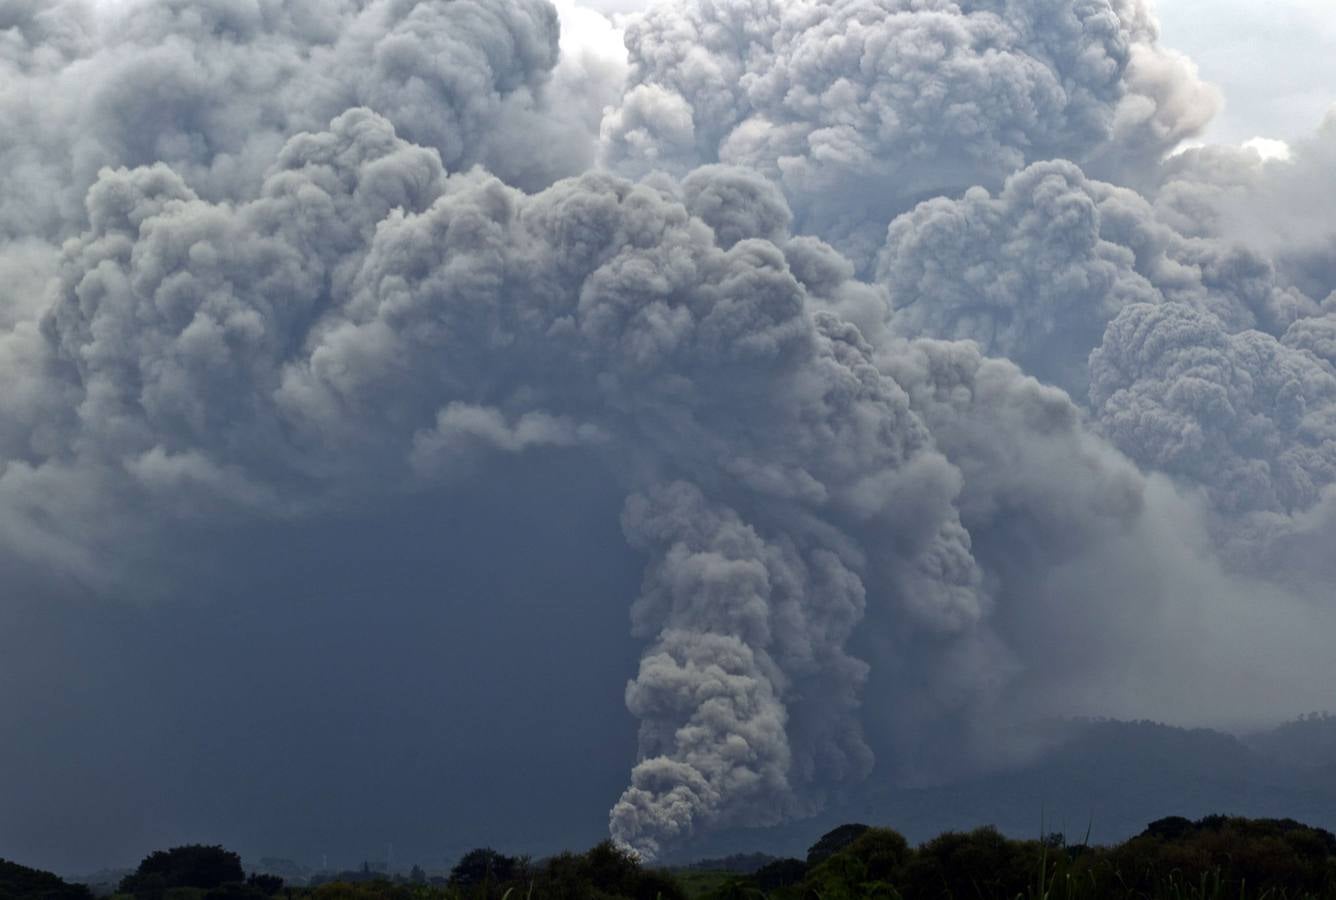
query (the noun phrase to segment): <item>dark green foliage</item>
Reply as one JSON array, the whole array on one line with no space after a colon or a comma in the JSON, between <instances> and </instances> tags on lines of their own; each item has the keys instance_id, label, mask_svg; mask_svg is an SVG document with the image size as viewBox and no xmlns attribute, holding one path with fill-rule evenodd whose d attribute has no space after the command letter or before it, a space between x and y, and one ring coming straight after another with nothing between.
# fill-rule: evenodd
<instances>
[{"instance_id":1,"label":"dark green foliage","mask_svg":"<svg viewBox=\"0 0 1336 900\"><path fill-rule=\"evenodd\" d=\"M704 895L704 900L768 900L769 894L759 887L751 877L730 877L722 884Z\"/></svg>"},{"instance_id":2,"label":"dark green foliage","mask_svg":"<svg viewBox=\"0 0 1336 900\"><path fill-rule=\"evenodd\" d=\"M193 888L210 889L232 882L244 882L245 876L239 856L219 846L190 845L155 852L141 862L136 872L124 878L119 888L120 892L142 896L157 897L174 888Z\"/></svg>"},{"instance_id":3,"label":"dark green foliage","mask_svg":"<svg viewBox=\"0 0 1336 900\"><path fill-rule=\"evenodd\" d=\"M514 878L519 868L519 862L517 858L507 856L489 848L477 848L466 853L452 869L449 880L451 885L465 888L508 881Z\"/></svg>"},{"instance_id":4,"label":"dark green foliage","mask_svg":"<svg viewBox=\"0 0 1336 900\"><path fill-rule=\"evenodd\" d=\"M804 861L790 858L775 860L755 872L752 876L752 880L762 891L769 892L799 884L806 876L808 867Z\"/></svg>"},{"instance_id":5,"label":"dark green foliage","mask_svg":"<svg viewBox=\"0 0 1336 900\"><path fill-rule=\"evenodd\" d=\"M1014 897L1036 883L1038 862L1050 848L1038 842L1018 842L1007 839L994 828L986 827L967 833L947 833L923 845L906 867L902 882L906 894L925 898L948 897Z\"/></svg>"},{"instance_id":6,"label":"dark green foliage","mask_svg":"<svg viewBox=\"0 0 1336 900\"><path fill-rule=\"evenodd\" d=\"M610 893L633 893L642 873L639 862L632 856L617 847L610 841L603 841L585 854L582 859L582 870L593 886Z\"/></svg>"},{"instance_id":7,"label":"dark green foliage","mask_svg":"<svg viewBox=\"0 0 1336 900\"><path fill-rule=\"evenodd\" d=\"M352 884L357 883L387 881L387 876L383 873L372 870L369 865L364 863L359 869L344 871L333 874L321 874L314 877L310 880L310 885L314 886L335 882Z\"/></svg>"},{"instance_id":8,"label":"dark green foliage","mask_svg":"<svg viewBox=\"0 0 1336 900\"><path fill-rule=\"evenodd\" d=\"M461 893L454 889L442 889L432 893L423 893L426 889L414 886L392 883L383 879L356 882L336 881L323 884L300 894L292 893L294 897L300 896L317 900L417 900L428 897L438 900L451 900L472 895Z\"/></svg>"},{"instance_id":9,"label":"dark green foliage","mask_svg":"<svg viewBox=\"0 0 1336 900\"><path fill-rule=\"evenodd\" d=\"M81 885L71 885L52 873L26 867L0 859L0 900L87 900L92 896L87 888Z\"/></svg>"},{"instance_id":10,"label":"dark green foliage","mask_svg":"<svg viewBox=\"0 0 1336 900\"><path fill-rule=\"evenodd\" d=\"M810 891L815 891L826 899L893 896L893 886L899 882L912 854L907 842L899 833L888 829L860 826L862 830L855 839L817 865L810 867L803 885Z\"/></svg>"},{"instance_id":11,"label":"dark green foliage","mask_svg":"<svg viewBox=\"0 0 1336 900\"><path fill-rule=\"evenodd\" d=\"M869 826L861 824L845 824L825 834L814 844L810 847L807 853L807 865L812 866L819 864L846 847L868 830Z\"/></svg>"},{"instance_id":12,"label":"dark green foliage","mask_svg":"<svg viewBox=\"0 0 1336 900\"><path fill-rule=\"evenodd\" d=\"M1195 825L1191 820L1178 816L1163 818L1149 824L1141 836L1146 837L1152 837L1164 840L1173 841L1179 840L1191 834L1195 829Z\"/></svg>"},{"instance_id":13,"label":"dark green foliage","mask_svg":"<svg viewBox=\"0 0 1336 900\"><path fill-rule=\"evenodd\" d=\"M904 838L887 828L866 828L856 839L808 871L807 883L819 889L823 896L848 897L863 896L874 890L874 885L894 885L910 854L910 846Z\"/></svg>"},{"instance_id":14,"label":"dark green foliage","mask_svg":"<svg viewBox=\"0 0 1336 900\"><path fill-rule=\"evenodd\" d=\"M604 841L584 854L562 854L549 860L533 877L534 897L556 900L610 900L624 898L632 900L685 900L685 894L679 884L667 873L643 868L636 859L615 846L611 841Z\"/></svg>"},{"instance_id":15,"label":"dark green foliage","mask_svg":"<svg viewBox=\"0 0 1336 900\"><path fill-rule=\"evenodd\" d=\"M746 880L745 876L740 876L735 873L723 871L710 871L693 868L674 870L672 875L690 900L700 900L713 897L721 888L735 881Z\"/></svg>"},{"instance_id":16,"label":"dark green foliage","mask_svg":"<svg viewBox=\"0 0 1336 900\"><path fill-rule=\"evenodd\" d=\"M943 834L913 849L897 831L860 825L843 826L824 835L810 851L814 864L797 859L775 859L749 874L692 867L675 874L643 867L637 858L607 841L582 854L566 853L535 863L485 848L469 852L457 863L448 884L415 867L412 876L375 873L368 866L329 882L304 888L287 887L280 878L256 874L242 882L239 859L221 848L188 847L151 855L124 884L135 884L135 897L159 900L509 900L968 900L1336 900L1336 835L1289 819L1250 819L1210 816L1196 821L1174 816L1154 821L1136 837L1114 847L1071 846L1056 832L1037 840L1012 840L992 827ZM88 892L47 874L0 861L0 900L88 900ZM198 882L230 879L205 887Z\"/></svg>"},{"instance_id":17,"label":"dark green foliage","mask_svg":"<svg viewBox=\"0 0 1336 900\"><path fill-rule=\"evenodd\" d=\"M794 860L774 865L775 880L762 880L771 874L769 867L748 878L730 876L698 895L703 900L872 900L879 897L900 900L1092 900L1299 900L1305 898L1336 900L1336 835L1289 820L1245 819L1212 816L1194 822L1183 818L1158 819L1137 837L1113 848L1070 846L1057 832L1029 842L1009 839L992 827L942 835L914 849L895 831L859 826L833 831L825 845L845 844L813 867Z\"/></svg>"},{"instance_id":18,"label":"dark green foliage","mask_svg":"<svg viewBox=\"0 0 1336 900\"><path fill-rule=\"evenodd\" d=\"M1141 890L1148 890L1177 872L1194 879L1210 873L1231 893L1236 894L1246 885L1262 886L1291 895L1304 894L1336 895L1336 837L1324 830L1308 827L1292 820L1226 818L1212 815L1194 823L1179 819L1163 819L1151 824L1142 834L1106 852L1110 864L1121 873L1124 880Z\"/></svg>"},{"instance_id":19,"label":"dark green foliage","mask_svg":"<svg viewBox=\"0 0 1336 900\"><path fill-rule=\"evenodd\" d=\"M209 889L204 895L204 900L265 900L274 893L257 884L249 882L231 882Z\"/></svg>"},{"instance_id":20,"label":"dark green foliage","mask_svg":"<svg viewBox=\"0 0 1336 900\"><path fill-rule=\"evenodd\" d=\"M259 873L252 873L247 879L247 885L259 891L265 896L271 896L281 891L284 885L284 879L275 875Z\"/></svg>"},{"instance_id":21,"label":"dark green foliage","mask_svg":"<svg viewBox=\"0 0 1336 900\"><path fill-rule=\"evenodd\" d=\"M487 848L471 851L462 858L451 873L447 891L443 892L411 877L393 885L386 884L386 897L439 898L443 900L499 900L508 895L511 900L681 900L687 896L678 882L666 872L644 868L636 858L606 841L583 854L563 853L534 865L524 858L510 857ZM334 894L334 885L323 885L320 898L359 897L363 894Z\"/></svg>"}]
</instances>

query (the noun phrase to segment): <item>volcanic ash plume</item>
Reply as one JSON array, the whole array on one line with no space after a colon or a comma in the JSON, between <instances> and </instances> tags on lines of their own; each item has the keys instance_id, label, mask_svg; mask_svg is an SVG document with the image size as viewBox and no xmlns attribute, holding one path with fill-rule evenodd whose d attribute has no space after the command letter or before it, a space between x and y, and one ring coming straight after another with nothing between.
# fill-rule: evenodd
<instances>
[{"instance_id":1,"label":"volcanic ash plume","mask_svg":"<svg viewBox=\"0 0 1336 900\"><path fill-rule=\"evenodd\" d=\"M20 584L153 601L189 593L170 539L207 523L255 535L267 524L383 514L403 495L446 497L465 479L488 486L515 459L543 485L577 455L620 491L625 548L595 547L590 558L632 553L646 568L629 620L646 649L624 692L640 748L609 821L616 840L652 858L714 827L770 824L813 813L872 772L937 777L999 764L989 727L1068 712L1238 721L1315 694L1336 675L1315 641L1331 623L1322 585L1336 508L1336 270L1315 200L1284 211L1297 183L1320 184L1325 131L1283 164L1210 149L1161 158L1208 119L1215 99L1185 61L1159 46L1153 18L1138 0L802 0L663 4L626 24L628 63L606 48L613 24L538 0L360 0L337 4L157 0L115 8L0 2L0 558ZM1306 660L1304 671L1238 673L1228 665L1241 648ZM1300 238L1256 241L1240 210L1251 202ZM226 547L201 541L200 556L245 569Z\"/></svg>"},{"instance_id":2,"label":"volcanic ash plume","mask_svg":"<svg viewBox=\"0 0 1336 900\"><path fill-rule=\"evenodd\" d=\"M652 646L628 692L628 707L642 719L642 761L613 819L618 836L646 851L715 822L765 823L815 806L825 785L865 776L871 761L855 715L866 667L843 649L872 591L930 629L958 630L978 620L988 606L954 505L960 474L938 453L903 389L874 365L872 348L852 325L820 310L786 260L783 199L763 184L726 170L698 172L681 191L707 215L726 215L727 248L672 195L604 175L588 175L528 196L483 173L447 177L435 151L408 144L377 114L360 108L286 144L254 200L220 205L201 198L167 165L104 171L87 195L88 229L63 249L55 291L33 347L46 378L34 400L7 412L41 417L49 433L15 452L32 461L7 473L11 491L59 490L63 472L90 472L100 495L128 497L164 522L198 504L295 516L349 494L363 496L442 476L471 457L584 447L606 458L630 491L625 532L653 561L632 620ZM846 285L818 269L817 289L836 303ZM60 532L52 540L95 545L97 536ZM51 499L9 505L21 519Z\"/></svg>"},{"instance_id":3,"label":"volcanic ash plume","mask_svg":"<svg viewBox=\"0 0 1336 900\"><path fill-rule=\"evenodd\" d=\"M656 5L626 30L632 74L624 99L603 121L603 157L611 167L634 174L655 170L682 173L702 163L725 162L754 168L783 186L803 228L834 241L861 263L870 258L886 220L924 196L996 182L1029 162L1056 157L1092 162L1112 171L1153 160L1208 122L1218 101L1186 61L1158 47L1156 25L1140 1L1000 0L909 2L902 0L839 0L833 3L741 0Z\"/></svg>"}]
</instances>

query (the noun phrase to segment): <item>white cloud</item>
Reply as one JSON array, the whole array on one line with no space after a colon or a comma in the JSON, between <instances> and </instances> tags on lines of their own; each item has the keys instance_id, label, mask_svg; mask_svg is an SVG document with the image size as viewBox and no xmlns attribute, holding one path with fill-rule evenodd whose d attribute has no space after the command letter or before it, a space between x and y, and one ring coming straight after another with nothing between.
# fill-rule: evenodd
<instances>
[{"instance_id":1,"label":"white cloud","mask_svg":"<svg viewBox=\"0 0 1336 900\"><path fill-rule=\"evenodd\" d=\"M1254 150L1265 160L1289 160L1291 156L1291 149L1288 143L1282 140L1272 139L1258 136L1244 142L1242 146L1246 149Z\"/></svg>"},{"instance_id":2,"label":"white cloud","mask_svg":"<svg viewBox=\"0 0 1336 900\"><path fill-rule=\"evenodd\" d=\"M1289 138L1312 130L1336 97L1336 6L1328 0L1277 0L1268 4L1251 0L1160 0L1158 11L1164 44L1185 52L1198 63L1202 77L1221 86L1226 98L1226 106L1207 135L1216 142L1240 143L1258 133Z\"/></svg>"}]
</instances>

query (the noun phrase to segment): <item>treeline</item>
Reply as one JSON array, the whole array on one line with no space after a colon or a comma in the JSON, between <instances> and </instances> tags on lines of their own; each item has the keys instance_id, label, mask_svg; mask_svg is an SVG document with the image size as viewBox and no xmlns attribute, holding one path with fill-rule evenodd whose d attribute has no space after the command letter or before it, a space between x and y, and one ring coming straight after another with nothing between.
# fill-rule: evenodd
<instances>
[{"instance_id":1,"label":"treeline","mask_svg":"<svg viewBox=\"0 0 1336 900\"><path fill-rule=\"evenodd\" d=\"M671 872L649 868L607 841L582 854L565 853L536 862L483 848L465 854L446 877L429 878L418 868L407 878L363 871L317 885L293 886L274 876L245 873L239 856L222 848L196 845L153 853L121 881L117 895L124 900L448 900L896 900L1083 900L1088 897L1136 900L1299 900L1303 898L1336 898L1336 835L1286 819L1248 819L1213 816L1194 821L1181 818L1160 819L1131 840L1106 848L1069 843L1060 833L1037 840L1010 840L991 827L945 834L915 847L891 829L846 824L822 836L801 859L773 859L759 854L719 860L732 871L689 867ZM89 900L90 892L50 874L0 861L0 900Z\"/></svg>"},{"instance_id":2,"label":"treeline","mask_svg":"<svg viewBox=\"0 0 1336 900\"><path fill-rule=\"evenodd\" d=\"M408 877L375 872L368 867L304 886L286 884L279 876L245 872L239 855L219 846L191 845L153 853L121 880L113 897L123 900L259 900L303 898L314 900L445 900L613 900L690 900L682 885L667 871L645 867L633 856L605 841L584 853L564 853L536 862L524 857L513 857L485 847L465 853L446 878L430 878L417 866ZM56 876L0 861L0 900L88 900L93 895L83 885L69 885Z\"/></svg>"},{"instance_id":3,"label":"treeline","mask_svg":"<svg viewBox=\"0 0 1336 900\"><path fill-rule=\"evenodd\" d=\"M85 886L69 884L54 874L30 868L0 859L0 900L27 900L34 897L43 900L89 900L91 893Z\"/></svg>"},{"instance_id":4,"label":"treeline","mask_svg":"<svg viewBox=\"0 0 1336 900\"><path fill-rule=\"evenodd\" d=\"M1103 898L1186 900L1336 898L1336 836L1291 820L1229 818L1213 815L1194 822L1178 817L1157 820L1138 836L1110 848L1068 843L1061 833L1030 841L1011 840L990 826L966 833L946 833L915 848L894 830L849 824L829 833L810 849L805 859L775 860L747 877L731 878L699 895L710 900L761 898L772 900L862 900L866 898L984 898L1044 900Z\"/></svg>"}]
</instances>

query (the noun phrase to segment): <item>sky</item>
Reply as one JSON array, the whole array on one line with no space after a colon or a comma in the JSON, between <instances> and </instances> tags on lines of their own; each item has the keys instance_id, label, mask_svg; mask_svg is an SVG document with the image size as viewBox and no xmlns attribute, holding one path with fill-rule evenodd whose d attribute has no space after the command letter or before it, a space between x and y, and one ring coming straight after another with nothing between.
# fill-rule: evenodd
<instances>
[{"instance_id":1,"label":"sky","mask_svg":"<svg viewBox=\"0 0 1336 900\"><path fill-rule=\"evenodd\" d=\"M1336 19L1324 0L1289 0L1263 5L1235 0L1211 3L1204 0L1160 0L1159 13L1164 43L1183 51L1197 63L1204 78L1220 86L1225 96L1225 107L1205 134L1206 139L1237 144L1256 137L1290 140L1311 130L1332 105L1331 91L1323 87L1336 81L1336 57L1330 51L1336 39Z\"/></svg>"},{"instance_id":2,"label":"sky","mask_svg":"<svg viewBox=\"0 0 1336 900\"><path fill-rule=\"evenodd\" d=\"M0 480L0 721L0 856L70 874L128 864L172 842L222 843L243 853L353 866L386 856L438 870L481 843L532 855L612 838L650 858L707 850L711 833L801 820L865 785L936 782L1006 767L1025 751L1000 737L1049 716L1100 715L1244 729L1324 707L1334 678L1331 541L1336 531L1336 118L1336 16L1320 2L1253 4L1162 0L1156 15L1142 0L750 0L665 4L617 25L570 0L295 1L0 2Z\"/></svg>"},{"instance_id":3,"label":"sky","mask_svg":"<svg viewBox=\"0 0 1336 900\"><path fill-rule=\"evenodd\" d=\"M440 869L480 842L545 853L552 845L551 821L561 821L564 841L592 845L604 836L606 809L621 789L624 762L634 751L634 724L621 705L621 685L637 654L619 612L639 573L572 549L573 526L615 543L616 502L575 471L555 499L589 513L520 521L506 512L507 491L449 499L455 510L442 515L432 495L402 502L375 524L334 519L313 527L275 527L231 551L246 560L245 572L209 572L204 589L184 602L143 606L76 600L12 610L3 630L4 714L21 738L4 744L2 792L25 815L4 817L6 856L74 873L135 863L144 853L190 837L208 838L247 854L353 866L383 858L392 843L398 863ZM544 583L542 603L534 604L531 578ZM317 568L319 589L304 586ZM328 548L345 547L339 564Z\"/></svg>"}]
</instances>

